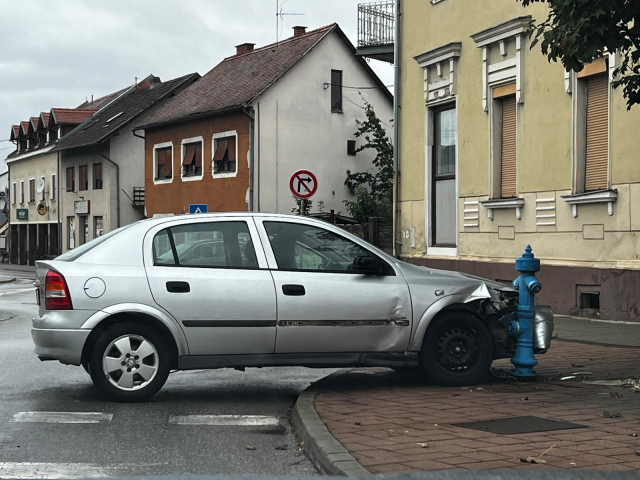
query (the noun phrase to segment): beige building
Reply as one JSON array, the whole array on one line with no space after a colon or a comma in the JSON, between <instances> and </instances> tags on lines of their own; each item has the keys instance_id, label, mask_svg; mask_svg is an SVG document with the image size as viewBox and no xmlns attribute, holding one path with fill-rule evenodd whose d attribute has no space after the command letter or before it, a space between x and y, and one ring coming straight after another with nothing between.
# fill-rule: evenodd
<instances>
[{"instance_id":1,"label":"beige building","mask_svg":"<svg viewBox=\"0 0 640 480\"><path fill-rule=\"evenodd\" d=\"M619 319L636 319L640 308L640 135L640 106L628 111L621 90L611 89L612 73L619 60L613 52L589 65L580 73L567 73L561 64L550 63L537 46L531 50L526 28L531 19L542 20L547 17L546 3L525 8L513 0L402 1L399 46L400 73L399 104L397 254L408 261L435 267L463 271L503 281L515 278L514 261L529 243L542 262L540 303L550 303L556 312Z\"/></svg>"}]
</instances>

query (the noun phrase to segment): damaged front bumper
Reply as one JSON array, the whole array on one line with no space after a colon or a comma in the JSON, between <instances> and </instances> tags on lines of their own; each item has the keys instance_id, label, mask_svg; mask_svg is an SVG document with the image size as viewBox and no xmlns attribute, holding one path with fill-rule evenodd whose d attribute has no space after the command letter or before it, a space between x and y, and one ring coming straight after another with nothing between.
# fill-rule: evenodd
<instances>
[{"instance_id":1,"label":"damaged front bumper","mask_svg":"<svg viewBox=\"0 0 640 480\"><path fill-rule=\"evenodd\" d=\"M535 306L534 328L533 332L534 354L542 354L549 350L554 329L554 317L550 306Z\"/></svg>"}]
</instances>

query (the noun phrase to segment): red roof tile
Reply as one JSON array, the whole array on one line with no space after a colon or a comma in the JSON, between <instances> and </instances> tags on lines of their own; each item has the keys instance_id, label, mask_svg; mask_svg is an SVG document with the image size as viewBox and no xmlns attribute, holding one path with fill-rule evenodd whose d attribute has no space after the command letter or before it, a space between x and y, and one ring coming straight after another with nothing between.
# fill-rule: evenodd
<instances>
[{"instance_id":1,"label":"red roof tile","mask_svg":"<svg viewBox=\"0 0 640 480\"><path fill-rule=\"evenodd\" d=\"M20 133L20 126L18 125L13 125L12 128L12 139L18 137Z\"/></svg>"},{"instance_id":2,"label":"red roof tile","mask_svg":"<svg viewBox=\"0 0 640 480\"><path fill-rule=\"evenodd\" d=\"M56 124L69 124L78 125L83 122L89 117L97 111L93 110L83 110L64 108L54 108L50 111Z\"/></svg>"},{"instance_id":3,"label":"red roof tile","mask_svg":"<svg viewBox=\"0 0 640 480\"><path fill-rule=\"evenodd\" d=\"M291 68L312 48L330 32L339 28L335 23L296 37L292 37L276 44L268 45L240 55L236 55L226 58L198 81L171 100L148 119L147 125L167 123L242 105L250 102L262 93Z\"/></svg>"},{"instance_id":4,"label":"red roof tile","mask_svg":"<svg viewBox=\"0 0 640 480\"><path fill-rule=\"evenodd\" d=\"M21 123L22 131L24 134L28 133L29 123L29 121L22 121Z\"/></svg>"},{"instance_id":5,"label":"red roof tile","mask_svg":"<svg viewBox=\"0 0 640 480\"><path fill-rule=\"evenodd\" d=\"M40 116L40 118L42 121L42 127L46 129L47 128L49 123L50 113L46 112L42 112Z\"/></svg>"}]
</instances>

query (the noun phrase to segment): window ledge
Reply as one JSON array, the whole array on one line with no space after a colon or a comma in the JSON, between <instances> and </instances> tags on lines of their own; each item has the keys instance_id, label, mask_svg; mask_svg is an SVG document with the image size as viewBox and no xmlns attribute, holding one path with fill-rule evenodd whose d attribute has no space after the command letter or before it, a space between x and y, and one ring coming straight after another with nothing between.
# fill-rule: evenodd
<instances>
[{"instance_id":1,"label":"window ledge","mask_svg":"<svg viewBox=\"0 0 640 480\"><path fill-rule=\"evenodd\" d=\"M504 199L492 199L480 202L487 210L489 219L493 221L493 209L516 209L516 217L520 220L522 215L521 214L522 206L523 208L525 202L523 198L508 198Z\"/></svg>"},{"instance_id":2,"label":"window ledge","mask_svg":"<svg viewBox=\"0 0 640 480\"><path fill-rule=\"evenodd\" d=\"M608 203L608 214L613 216L613 203L617 200L618 194L617 190L608 190L602 190L591 192L560 196L563 200L572 206L572 212L574 218L578 216L578 205L587 204Z\"/></svg>"}]
</instances>

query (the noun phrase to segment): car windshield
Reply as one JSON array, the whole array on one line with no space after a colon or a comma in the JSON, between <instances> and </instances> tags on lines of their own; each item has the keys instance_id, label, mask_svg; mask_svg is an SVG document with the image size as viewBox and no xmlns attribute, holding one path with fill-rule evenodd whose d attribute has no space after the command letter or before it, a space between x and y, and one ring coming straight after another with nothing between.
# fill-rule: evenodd
<instances>
[{"instance_id":1,"label":"car windshield","mask_svg":"<svg viewBox=\"0 0 640 480\"><path fill-rule=\"evenodd\" d=\"M77 259L89 251L132 226L134 224L130 224L119 228L92 240L86 243L55 258L56 261L62 261L71 262Z\"/></svg>"}]
</instances>

